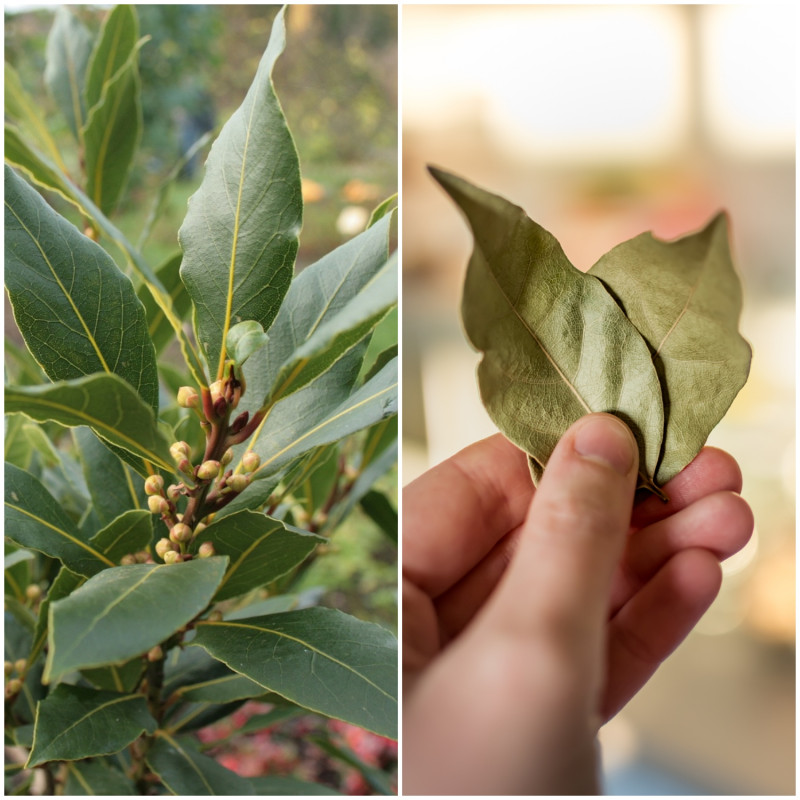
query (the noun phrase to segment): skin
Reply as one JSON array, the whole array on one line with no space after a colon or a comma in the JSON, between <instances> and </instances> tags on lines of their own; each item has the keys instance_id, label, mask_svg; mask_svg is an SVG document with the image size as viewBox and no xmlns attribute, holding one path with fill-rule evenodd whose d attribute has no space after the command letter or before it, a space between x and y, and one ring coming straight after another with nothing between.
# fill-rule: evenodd
<instances>
[{"instance_id":1,"label":"skin","mask_svg":"<svg viewBox=\"0 0 800 800\"><path fill-rule=\"evenodd\" d=\"M596 737L600 726L623 707L690 631L717 595L721 582L720 561L742 548L752 534L753 515L741 496L741 474L735 461L723 451L707 447L665 487L670 503L651 497L633 507L638 457L631 432L615 417L595 414L582 418L566 432L550 459L538 490L532 487L524 454L499 435L477 442L406 487L403 499L403 650L404 672L403 793L432 795L591 794L600 792Z\"/></svg>"}]
</instances>

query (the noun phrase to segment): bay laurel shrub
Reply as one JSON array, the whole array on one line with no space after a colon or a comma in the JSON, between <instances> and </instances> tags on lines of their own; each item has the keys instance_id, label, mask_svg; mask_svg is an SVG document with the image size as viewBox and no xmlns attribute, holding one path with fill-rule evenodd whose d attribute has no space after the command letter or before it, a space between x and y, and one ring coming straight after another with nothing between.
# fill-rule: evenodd
<instances>
[{"instance_id":1,"label":"bay laurel shrub","mask_svg":"<svg viewBox=\"0 0 800 800\"><path fill-rule=\"evenodd\" d=\"M45 82L74 139L72 149L60 146L12 67L6 66L5 273L8 295L25 347L7 342L5 505L5 676L7 789L70 794L274 794L272 778L243 779L203 753L195 731L227 716L253 697L273 704L285 715L309 711L348 722L388 737L396 737L397 639L381 626L326 607L297 591L296 578L358 503L396 540L396 516L391 500L374 485L397 461L397 347L385 320L397 303L397 259L390 251L391 199L378 208L364 231L295 275L303 210L299 157L273 86L272 70L285 45L284 9L275 18L268 44L246 97L217 135L169 259L152 266L113 221L141 136L139 58L148 45L139 39L135 7L112 7L95 36L64 6L57 11L46 49ZM279 792L308 793L309 784L283 780ZM382 321L382 351L372 339Z\"/></svg>"}]
</instances>

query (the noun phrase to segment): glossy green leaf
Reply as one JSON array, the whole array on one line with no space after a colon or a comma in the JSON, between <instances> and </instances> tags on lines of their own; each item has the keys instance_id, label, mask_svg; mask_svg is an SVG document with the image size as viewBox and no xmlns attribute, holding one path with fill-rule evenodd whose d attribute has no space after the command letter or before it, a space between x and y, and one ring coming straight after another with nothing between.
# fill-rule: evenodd
<instances>
[{"instance_id":1,"label":"glossy green leaf","mask_svg":"<svg viewBox=\"0 0 800 800\"><path fill-rule=\"evenodd\" d=\"M22 169L33 176L40 185L64 195L69 192L68 180L62 171L54 167L50 160L45 158L33 148L27 139L27 135L14 125L6 122L4 128L4 154L7 162Z\"/></svg>"},{"instance_id":2,"label":"glossy green leaf","mask_svg":"<svg viewBox=\"0 0 800 800\"><path fill-rule=\"evenodd\" d=\"M45 682L54 681L66 673L80 669L122 663L147 651L164 640L196 616L207 606L222 579L228 562L227 558L214 557L171 565L133 565L104 570L67 597L51 604L48 639L49 647L45 670Z\"/></svg>"},{"instance_id":3,"label":"glossy green leaf","mask_svg":"<svg viewBox=\"0 0 800 800\"><path fill-rule=\"evenodd\" d=\"M274 388L279 371L322 325L326 324L339 315L357 296L386 262L388 257L388 239L391 217L385 217L372 228L353 238L303 270L294 280L269 334L269 341L265 349L258 352L248 363L245 373L247 381L246 407L255 411ZM348 364L350 358L333 368L347 380L347 390L352 382Z\"/></svg>"},{"instance_id":4,"label":"glossy green leaf","mask_svg":"<svg viewBox=\"0 0 800 800\"><path fill-rule=\"evenodd\" d=\"M41 196L5 166L5 280L17 324L31 352L52 380L64 380L99 372L119 375L134 387L148 405L157 410L158 392L155 353L148 336L144 309L136 297L130 281L101 247L86 237L45 203Z\"/></svg>"},{"instance_id":5,"label":"glossy green leaf","mask_svg":"<svg viewBox=\"0 0 800 800\"><path fill-rule=\"evenodd\" d=\"M389 632L377 625L361 621L337 611L323 608L311 608L235 621L199 622L193 645L199 645L238 672L297 704L319 713L359 725L382 735L397 736L397 642Z\"/></svg>"},{"instance_id":6,"label":"glossy green leaf","mask_svg":"<svg viewBox=\"0 0 800 800\"><path fill-rule=\"evenodd\" d=\"M126 511L92 537L89 543L117 564L122 556L140 551L147 548L151 543L153 536L153 515L148 509Z\"/></svg>"},{"instance_id":7,"label":"glossy green leaf","mask_svg":"<svg viewBox=\"0 0 800 800\"><path fill-rule=\"evenodd\" d=\"M589 272L601 280L649 345L663 390L666 424L663 452L656 477L660 485L669 480L694 458L747 379L751 357L750 347L739 333L738 325L742 302L741 286L733 266L728 241L728 226L725 214L719 214L700 232L672 241L662 241L646 233L620 244L601 258Z\"/></svg>"},{"instance_id":8,"label":"glossy green leaf","mask_svg":"<svg viewBox=\"0 0 800 800\"><path fill-rule=\"evenodd\" d=\"M170 793L176 795L252 795L253 790L248 781L222 766L216 761L195 751L188 741L176 739L161 730L146 757L147 765L161 780Z\"/></svg>"},{"instance_id":9,"label":"glossy green leaf","mask_svg":"<svg viewBox=\"0 0 800 800\"><path fill-rule=\"evenodd\" d=\"M113 374L96 374L69 381L59 381L50 385L27 387L5 387L5 402L7 411L22 413L38 421L51 420L68 427L86 425L106 441L169 472L173 472L174 468L167 443L157 424L152 411L125 381Z\"/></svg>"},{"instance_id":10,"label":"glossy green leaf","mask_svg":"<svg viewBox=\"0 0 800 800\"><path fill-rule=\"evenodd\" d=\"M90 111L83 133L87 192L98 207L107 215L112 213L125 186L141 136L142 129L141 90L138 69L138 47L131 52L127 61L104 86L100 99Z\"/></svg>"},{"instance_id":11,"label":"glossy green leaf","mask_svg":"<svg viewBox=\"0 0 800 800\"><path fill-rule=\"evenodd\" d=\"M143 284L165 316L173 331L187 365L198 385L204 382L204 370L192 343L183 328L180 315L173 306L170 293L161 283L149 265L123 234L81 190L70 181L64 173L54 162L20 139L18 135L11 134L6 126L6 161L21 169L36 184L46 189L56 191L76 208L98 230L117 246L123 255L129 268Z\"/></svg>"},{"instance_id":12,"label":"glossy green leaf","mask_svg":"<svg viewBox=\"0 0 800 800\"><path fill-rule=\"evenodd\" d=\"M125 796L138 794L134 785L123 773L100 760L69 762L65 765L66 773L66 780L63 793L67 796L93 795L112 796Z\"/></svg>"},{"instance_id":13,"label":"glossy green leaf","mask_svg":"<svg viewBox=\"0 0 800 800\"><path fill-rule=\"evenodd\" d=\"M263 459L256 477L266 477L278 471L300 455L320 445L333 442L397 413L398 362L394 358L380 372L336 407L330 410L324 418L309 425L298 412L296 422L287 417L292 408L299 412L304 409L299 400L312 405L310 412L314 412L313 405L315 401L324 405L325 382L315 381L306 389L276 406L261 434L252 446ZM282 423L282 427L277 426L278 419Z\"/></svg>"},{"instance_id":14,"label":"glossy green leaf","mask_svg":"<svg viewBox=\"0 0 800 800\"><path fill-rule=\"evenodd\" d=\"M74 439L93 507L101 524L107 525L129 509L147 509L147 502L142 478L123 462L112 452L86 427L73 428Z\"/></svg>"},{"instance_id":15,"label":"glossy green leaf","mask_svg":"<svg viewBox=\"0 0 800 800\"><path fill-rule=\"evenodd\" d=\"M660 452L664 423L660 384L646 343L598 279L574 269L553 236L527 217L522 209L439 169L431 172L463 212L474 234L474 249L469 263L462 302L462 315L467 335L475 348L484 354L477 371L482 400L493 422L511 440L544 466L560 437L573 422L587 413L602 411L617 414L632 428L640 447L640 483L651 487Z\"/></svg>"},{"instance_id":16,"label":"glossy green leaf","mask_svg":"<svg viewBox=\"0 0 800 800\"><path fill-rule=\"evenodd\" d=\"M188 212L178 235L185 256L180 272L195 306L198 337L212 373L222 377L227 333L233 324L252 318L268 330L291 283L302 218L302 205L298 156L273 88L271 72L286 40L282 10L274 20L270 40L253 82L243 102L223 128L210 152L202 185L190 199Z\"/></svg>"},{"instance_id":17,"label":"glossy green leaf","mask_svg":"<svg viewBox=\"0 0 800 800\"><path fill-rule=\"evenodd\" d=\"M216 554L229 556L230 564L215 596L217 601L236 596L265 585L276 579L304 560L323 539L315 535L289 529L280 521L252 511L244 510L223 518L209 526L195 542L196 547L207 540L213 543Z\"/></svg>"},{"instance_id":18,"label":"glossy green leaf","mask_svg":"<svg viewBox=\"0 0 800 800\"><path fill-rule=\"evenodd\" d=\"M279 371L267 401L271 403L280 398L286 397L302 388L328 369L356 344L364 339L397 303L398 287L398 274L397 257L395 253L339 312L318 320L305 341L295 351Z\"/></svg>"},{"instance_id":19,"label":"glossy green leaf","mask_svg":"<svg viewBox=\"0 0 800 800\"><path fill-rule=\"evenodd\" d=\"M313 515L316 510L324 507L336 485L339 477L340 450L338 443L320 447L314 460L305 465L298 475L284 482L287 486L286 493L291 495L302 504L309 515Z\"/></svg>"},{"instance_id":20,"label":"glossy green leaf","mask_svg":"<svg viewBox=\"0 0 800 800\"><path fill-rule=\"evenodd\" d=\"M180 703L175 709L175 713L170 716L168 725L162 726L164 732L174 737L192 731L197 731L208 726L225 719L241 708L246 700L236 700L226 703L201 702L197 703ZM195 744L195 740L187 739L190 743Z\"/></svg>"},{"instance_id":21,"label":"glossy green leaf","mask_svg":"<svg viewBox=\"0 0 800 800\"><path fill-rule=\"evenodd\" d=\"M31 767L51 761L69 761L119 752L145 732L152 734L158 725L149 713L146 698L138 694L122 694L95 690L60 683L38 706L35 724L33 747L26 766Z\"/></svg>"},{"instance_id":22,"label":"glossy green leaf","mask_svg":"<svg viewBox=\"0 0 800 800\"><path fill-rule=\"evenodd\" d=\"M83 93L86 70L92 47L92 39L87 29L71 12L66 6L59 6L55 13L55 19L47 40L44 80L59 109L65 117L74 136L78 139L85 120L86 111Z\"/></svg>"},{"instance_id":23,"label":"glossy green leaf","mask_svg":"<svg viewBox=\"0 0 800 800\"><path fill-rule=\"evenodd\" d=\"M385 365L398 356L399 352L398 344L394 344L378 353L374 360L365 373L364 380L368 380L380 371ZM367 357L365 357L365 363L367 363Z\"/></svg>"},{"instance_id":24,"label":"glossy green leaf","mask_svg":"<svg viewBox=\"0 0 800 800\"><path fill-rule=\"evenodd\" d=\"M85 84L85 98L87 107L90 111L101 99L107 85L126 64L137 43L139 26L137 14L134 6L121 4L112 8L105 17L88 65Z\"/></svg>"},{"instance_id":25,"label":"glossy green leaf","mask_svg":"<svg viewBox=\"0 0 800 800\"><path fill-rule=\"evenodd\" d=\"M39 551L59 560L71 570L85 576L92 575L115 563L82 539L75 525L40 481L28 473L11 464L5 463L5 506L4 529L5 536L18 545Z\"/></svg>"}]
</instances>

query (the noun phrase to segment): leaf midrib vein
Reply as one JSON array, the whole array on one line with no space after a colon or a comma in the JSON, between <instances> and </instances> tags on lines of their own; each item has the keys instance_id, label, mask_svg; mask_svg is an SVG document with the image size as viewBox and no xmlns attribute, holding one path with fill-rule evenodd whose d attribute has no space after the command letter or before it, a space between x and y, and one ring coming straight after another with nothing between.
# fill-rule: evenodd
<instances>
[{"instance_id":1,"label":"leaf midrib vein","mask_svg":"<svg viewBox=\"0 0 800 800\"><path fill-rule=\"evenodd\" d=\"M571 391L587 413L591 413L592 410L583 398L577 389L568 378L538 336L525 319L519 312L492 269L488 267L487 271L510 308L519 321L537 345L541 350L564 383Z\"/></svg>"}]
</instances>

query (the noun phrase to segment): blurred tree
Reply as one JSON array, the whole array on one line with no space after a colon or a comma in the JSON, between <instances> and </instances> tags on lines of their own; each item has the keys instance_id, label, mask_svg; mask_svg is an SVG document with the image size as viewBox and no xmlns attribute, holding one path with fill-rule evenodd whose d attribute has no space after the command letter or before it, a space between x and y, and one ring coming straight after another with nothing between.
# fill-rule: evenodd
<instances>
[{"instance_id":1,"label":"blurred tree","mask_svg":"<svg viewBox=\"0 0 800 800\"><path fill-rule=\"evenodd\" d=\"M216 116L211 96L205 87L210 84L210 78L218 73L222 60L220 36L224 28L219 5L138 5L137 11L143 36L150 35L150 41L142 52L141 67L144 132L142 147L148 153L152 166L160 170L171 164L203 134L214 127ZM186 169L190 177L197 166L197 158Z\"/></svg>"}]
</instances>

